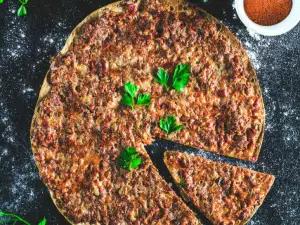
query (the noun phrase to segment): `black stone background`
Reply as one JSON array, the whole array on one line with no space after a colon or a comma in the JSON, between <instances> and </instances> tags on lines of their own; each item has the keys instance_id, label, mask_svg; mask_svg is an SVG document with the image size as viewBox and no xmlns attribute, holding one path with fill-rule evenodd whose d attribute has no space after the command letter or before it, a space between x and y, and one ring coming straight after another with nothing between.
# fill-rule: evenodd
<instances>
[{"instance_id":1,"label":"black stone background","mask_svg":"<svg viewBox=\"0 0 300 225\"><path fill-rule=\"evenodd\" d=\"M34 163L30 147L29 136L30 123L39 90L49 66L50 57L55 56L63 46L68 35L77 24L88 14L113 1L85 0L29 0L28 7L28 15L20 19L16 15L18 4L17 0L5 0L0 6L0 210L18 214L29 220L32 224L36 224L45 216L50 224L68 224L52 203L47 190L39 178L37 169ZM258 162L254 164L221 156L211 153L181 146L167 141L158 140L152 145L147 147L153 161L167 181L171 182L170 175L163 164L162 157L164 151L175 149L201 155L208 158L241 166L276 175L276 181L265 201L249 224L288 225L300 224L300 176L299 129L300 65L300 24L287 34L277 37L251 36L236 15L231 1L219 0L192 0L197 4L219 19L233 31L246 47L256 67L265 102L267 117L265 136L260 156ZM203 224L210 224L205 218ZM199 217L204 218L198 212Z\"/></svg>"}]
</instances>

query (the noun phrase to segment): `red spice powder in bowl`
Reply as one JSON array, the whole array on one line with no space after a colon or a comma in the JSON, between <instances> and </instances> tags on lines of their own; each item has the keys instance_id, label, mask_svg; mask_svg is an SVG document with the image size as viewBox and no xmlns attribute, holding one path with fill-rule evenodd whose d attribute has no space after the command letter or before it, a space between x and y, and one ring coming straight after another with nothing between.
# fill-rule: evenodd
<instances>
[{"instance_id":1,"label":"red spice powder in bowl","mask_svg":"<svg viewBox=\"0 0 300 225\"><path fill-rule=\"evenodd\" d=\"M297 25L300 20L300 0L235 0L235 7L238 15L242 22L251 30L259 34L267 36L273 36L282 34L287 32Z\"/></svg>"},{"instance_id":2,"label":"red spice powder in bowl","mask_svg":"<svg viewBox=\"0 0 300 225\"><path fill-rule=\"evenodd\" d=\"M268 26L277 24L284 20L290 13L292 8L293 3L292 0L244 0L244 5L245 11L249 18L254 22L260 25Z\"/></svg>"}]
</instances>

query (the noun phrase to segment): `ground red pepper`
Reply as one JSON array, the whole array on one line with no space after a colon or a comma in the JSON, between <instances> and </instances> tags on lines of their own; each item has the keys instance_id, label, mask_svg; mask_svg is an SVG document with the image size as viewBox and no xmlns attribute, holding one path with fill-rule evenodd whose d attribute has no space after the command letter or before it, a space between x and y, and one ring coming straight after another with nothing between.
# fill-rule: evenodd
<instances>
[{"instance_id":1,"label":"ground red pepper","mask_svg":"<svg viewBox=\"0 0 300 225\"><path fill-rule=\"evenodd\" d=\"M289 14L291 10L292 6L292 0L245 0L244 3L244 7L247 14L251 20L258 24L267 26L276 24L280 22L286 18Z\"/></svg>"}]
</instances>

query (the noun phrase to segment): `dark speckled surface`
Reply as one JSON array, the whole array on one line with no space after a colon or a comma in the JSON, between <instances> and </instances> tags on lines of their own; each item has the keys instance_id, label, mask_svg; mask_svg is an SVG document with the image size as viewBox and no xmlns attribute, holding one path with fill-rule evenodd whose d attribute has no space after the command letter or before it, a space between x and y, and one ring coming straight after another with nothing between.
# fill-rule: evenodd
<instances>
[{"instance_id":1,"label":"dark speckled surface","mask_svg":"<svg viewBox=\"0 0 300 225\"><path fill-rule=\"evenodd\" d=\"M5 0L0 6L0 210L16 213L26 218L33 224L37 224L40 219L45 216L48 220L48 224L68 224L56 209L51 200L47 190L40 180L32 156L29 139L29 133L30 123L39 90L49 65L50 57L55 56L63 46L67 36L78 23L87 15L98 8L113 1L73 0L29 0L28 9L28 16L21 18L16 17L17 0ZM232 6L232 1L219 0L193 1L219 19L233 31L246 48L258 73L265 103L267 116L265 136L259 160L255 164L220 156L207 152L181 146L162 140L157 140L153 145L146 147L154 162L158 167L162 175L171 183L170 177L163 164L162 155L166 149L176 149L200 155L218 161L222 161L276 175L275 183L265 202L248 224L285 225L300 225L300 103L300 24L288 33L278 37L263 37L248 31L238 19ZM203 224L209 224L205 219Z\"/></svg>"}]
</instances>

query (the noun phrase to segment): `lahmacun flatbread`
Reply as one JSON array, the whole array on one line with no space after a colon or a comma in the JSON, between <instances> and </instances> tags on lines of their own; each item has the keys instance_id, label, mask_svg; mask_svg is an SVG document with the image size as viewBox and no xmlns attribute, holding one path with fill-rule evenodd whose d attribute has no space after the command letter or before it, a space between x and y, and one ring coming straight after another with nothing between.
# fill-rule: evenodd
<instances>
[{"instance_id":1,"label":"lahmacun flatbread","mask_svg":"<svg viewBox=\"0 0 300 225\"><path fill-rule=\"evenodd\" d=\"M174 180L180 189L185 199L192 202L214 225L239 225L246 224L262 203L274 182L274 176L234 166L228 164L211 161L198 156L193 156L175 151L166 151L164 159L165 163L171 174Z\"/></svg>"},{"instance_id":2,"label":"lahmacun flatbread","mask_svg":"<svg viewBox=\"0 0 300 225\"><path fill-rule=\"evenodd\" d=\"M51 66L42 86L32 122L31 131L31 142L34 156L41 178L48 187L53 200L64 216L74 224L198 224L196 217L174 193L160 177L150 160L143 146L153 143L154 137L166 138L173 141L225 155L252 161L257 161L262 142L264 123L264 106L257 78L248 56L241 45L230 31L203 10L178 1L133 0L117 2L97 10L81 22L71 34L60 54L52 59ZM181 93L173 89L168 91L160 84L154 80L159 67L172 74L177 64L190 64L191 74L187 85ZM149 106L132 109L120 103L124 92L124 86L128 81L139 87L139 93L148 93L152 98ZM119 167L120 152L129 147L134 147L140 154L143 161L142 165L130 172ZM173 114L179 124L183 124L183 130L167 135L159 126L159 120Z\"/></svg>"}]
</instances>

